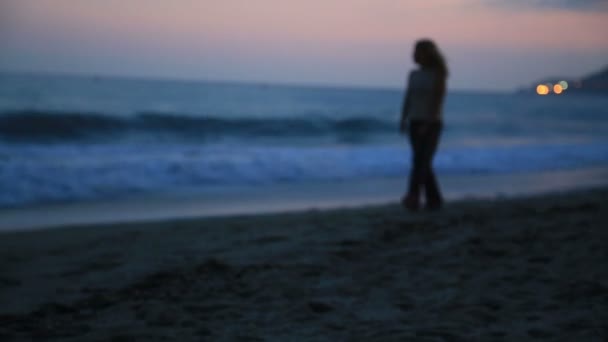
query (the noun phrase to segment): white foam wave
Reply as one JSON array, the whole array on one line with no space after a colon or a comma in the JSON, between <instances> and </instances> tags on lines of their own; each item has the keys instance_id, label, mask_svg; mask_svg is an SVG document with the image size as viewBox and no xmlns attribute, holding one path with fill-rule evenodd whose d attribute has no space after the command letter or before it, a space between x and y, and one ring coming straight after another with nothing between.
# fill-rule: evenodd
<instances>
[{"instance_id":1,"label":"white foam wave","mask_svg":"<svg viewBox=\"0 0 608 342\"><path fill-rule=\"evenodd\" d=\"M254 185L316 181L351 181L359 179L406 176L410 165L410 152L406 145L366 146L295 147L200 146L193 145L155 146L145 145L115 146L107 145L77 145L27 146L0 148L0 206L11 206L50 201L66 201L118 197L130 194L195 188L202 189L225 186ZM441 149L435 161L437 172L445 174L484 174L555 170L608 164L608 143L588 143L569 145L518 145L506 147L462 147Z\"/></svg>"}]
</instances>

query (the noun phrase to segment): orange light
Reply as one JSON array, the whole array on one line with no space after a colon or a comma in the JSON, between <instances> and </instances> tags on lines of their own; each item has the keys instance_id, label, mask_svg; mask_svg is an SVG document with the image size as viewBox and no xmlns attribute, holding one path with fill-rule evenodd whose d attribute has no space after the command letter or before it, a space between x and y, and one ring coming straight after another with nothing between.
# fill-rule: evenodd
<instances>
[{"instance_id":1,"label":"orange light","mask_svg":"<svg viewBox=\"0 0 608 342\"><path fill-rule=\"evenodd\" d=\"M555 86L554 84L553 91L554 93L559 95L560 94L563 92L563 88L560 84L556 84Z\"/></svg>"},{"instance_id":2,"label":"orange light","mask_svg":"<svg viewBox=\"0 0 608 342\"><path fill-rule=\"evenodd\" d=\"M536 91L538 95L547 95L550 91L549 87L547 85L541 84L537 86Z\"/></svg>"}]
</instances>

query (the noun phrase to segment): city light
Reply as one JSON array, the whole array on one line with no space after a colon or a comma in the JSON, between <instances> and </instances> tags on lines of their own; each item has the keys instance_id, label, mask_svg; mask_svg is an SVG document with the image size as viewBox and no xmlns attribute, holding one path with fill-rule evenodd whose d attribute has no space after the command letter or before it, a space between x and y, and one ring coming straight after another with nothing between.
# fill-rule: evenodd
<instances>
[{"instance_id":1,"label":"city light","mask_svg":"<svg viewBox=\"0 0 608 342\"><path fill-rule=\"evenodd\" d=\"M563 89L561 85L559 84L555 84L553 88L553 92L558 95L562 93L563 91Z\"/></svg>"},{"instance_id":2,"label":"city light","mask_svg":"<svg viewBox=\"0 0 608 342\"><path fill-rule=\"evenodd\" d=\"M559 95L564 93L569 86L568 82L564 80L563 80L554 84L550 83L538 84L536 88L536 92L537 94L542 96L552 94Z\"/></svg>"},{"instance_id":3,"label":"city light","mask_svg":"<svg viewBox=\"0 0 608 342\"><path fill-rule=\"evenodd\" d=\"M538 95L545 95L549 94L550 90L550 89L547 85L543 84L539 84L536 89L536 91Z\"/></svg>"}]
</instances>

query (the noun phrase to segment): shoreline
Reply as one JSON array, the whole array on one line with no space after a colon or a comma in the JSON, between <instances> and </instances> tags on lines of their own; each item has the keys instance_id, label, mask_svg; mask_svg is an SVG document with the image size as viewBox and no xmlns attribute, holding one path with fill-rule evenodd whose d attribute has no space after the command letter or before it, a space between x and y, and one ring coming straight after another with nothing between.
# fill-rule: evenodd
<instances>
[{"instance_id":1,"label":"shoreline","mask_svg":"<svg viewBox=\"0 0 608 342\"><path fill-rule=\"evenodd\" d=\"M268 339L291 340L498 340L502 341L567 340L602 341L608 334L608 279L606 246L608 242L608 187L514 198L468 199L450 202L442 212L409 214L395 204L357 208L261 215L199 218L3 233L0 242L0 337L6 341L30 339L89 340L263 340Z\"/></svg>"},{"instance_id":2,"label":"shoreline","mask_svg":"<svg viewBox=\"0 0 608 342\"><path fill-rule=\"evenodd\" d=\"M227 187L206 191L196 191L135 196L121 199L35 205L26 207L0 209L0 235L4 232L51 229L73 226L90 226L104 224L138 223L196 218L278 214L314 210L326 210L383 205L398 202L406 186L406 178L394 179L388 178L346 182L321 182L297 184L282 184L267 186ZM590 188L608 185L608 166L579 169L497 175L463 175L439 176L446 200L452 201L470 198L485 199L528 196Z\"/></svg>"}]
</instances>

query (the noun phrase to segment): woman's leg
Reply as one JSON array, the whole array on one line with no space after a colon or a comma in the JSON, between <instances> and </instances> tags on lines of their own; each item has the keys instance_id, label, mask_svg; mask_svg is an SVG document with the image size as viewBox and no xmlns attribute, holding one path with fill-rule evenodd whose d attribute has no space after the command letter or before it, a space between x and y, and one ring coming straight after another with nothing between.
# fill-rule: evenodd
<instances>
[{"instance_id":1,"label":"woman's leg","mask_svg":"<svg viewBox=\"0 0 608 342\"><path fill-rule=\"evenodd\" d=\"M430 207L435 207L439 206L443 203L443 199L441 193L436 177L431 167L426 177L425 192L427 205Z\"/></svg>"},{"instance_id":2,"label":"woman's leg","mask_svg":"<svg viewBox=\"0 0 608 342\"><path fill-rule=\"evenodd\" d=\"M409 136L412 149L412 156L411 167L408 190L407 194L403 200L403 204L409 209L418 209L420 200L420 192L423 185L424 187L424 179L426 175L426 171L424 167L424 145L423 136L424 130L423 123L418 123L414 122L410 124Z\"/></svg>"},{"instance_id":3,"label":"woman's leg","mask_svg":"<svg viewBox=\"0 0 608 342\"><path fill-rule=\"evenodd\" d=\"M427 134L425 137L425 167L426 173L424 179L424 184L427 207L430 209L436 209L442 206L443 200L437 180L433 170L433 159L437 149L442 128L441 123L434 123L429 125Z\"/></svg>"}]
</instances>

